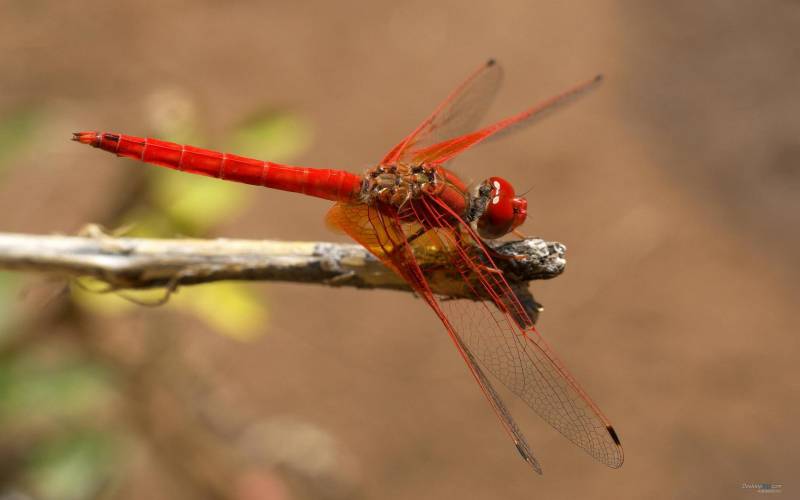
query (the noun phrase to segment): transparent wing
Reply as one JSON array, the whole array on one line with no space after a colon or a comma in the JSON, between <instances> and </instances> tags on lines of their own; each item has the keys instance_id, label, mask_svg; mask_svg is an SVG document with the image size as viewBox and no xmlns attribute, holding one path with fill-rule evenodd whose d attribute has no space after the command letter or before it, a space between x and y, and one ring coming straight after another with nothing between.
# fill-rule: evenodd
<instances>
[{"instance_id":1,"label":"transparent wing","mask_svg":"<svg viewBox=\"0 0 800 500\"><path fill-rule=\"evenodd\" d=\"M497 378L559 432L599 461L613 468L622 466L623 452L617 435L610 423L535 328L529 317L476 234L442 202L435 198L422 198L429 206L416 210L423 221L435 216L437 225L446 229L436 231L448 253L452 266L472 289L474 296L489 299L481 301L457 300L442 301L441 305L466 345L476 356L486 370ZM450 218L444 218L441 214L449 214Z\"/></svg>"},{"instance_id":2,"label":"transparent wing","mask_svg":"<svg viewBox=\"0 0 800 500\"><path fill-rule=\"evenodd\" d=\"M432 308L443 323L451 338L505 430L514 443L521 456L540 475L542 470L525 438L511 414L476 360L473 354L450 323L448 317L440 307L440 301L436 299L415 258L411 245L407 243L409 234L416 234L420 226L415 224L402 224L396 219L388 218L370 206L363 204L348 204L338 203L329 211L327 219L328 223L340 228L382 260L385 264L407 280L416 291Z\"/></svg>"},{"instance_id":3,"label":"transparent wing","mask_svg":"<svg viewBox=\"0 0 800 500\"><path fill-rule=\"evenodd\" d=\"M522 455L534 468L538 466L515 422L497 394L482 374L481 367L497 378L559 432L599 461L611 467L620 467L623 461L622 447L614 429L534 327L528 315L481 242L468 226L441 201L432 197L408 207L415 212L417 223L399 223L400 219L392 220L372 209L348 209L360 223L345 230L403 276L431 306L442 321L467 362L479 383L501 421ZM416 255L430 250L431 245L448 257L447 267L469 287L477 300L444 300L431 293L431 287L416 261ZM426 233L424 244L420 238L411 244L406 241L422 227L435 227Z\"/></svg>"},{"instance_id":4,"label":"transparent wing","mask_svg":"<svg viewBox=\"0 0 800 500\"><path fill-rule=\"evenodd\" d=\"M459 154L476 145L490 138L496 139L533 124L557 110L571 103L599 86L602 81L602 74L592 79L581 83L556 96L550 98L525 111L473 132L428 146L421 145L412 145L407 152L413 163L441 164L452 159Z\"/></svg>"},{"instance_id":5,"label":"transparent wing","mask_svg":"<svg viewBox=\"0 0 800 500\"><path fill-rule=\"evenodd\" d=\"M410 159L410 150L425 148L448 139L454 138L476 129L481 119L486 113L502 83L502 70L494 60L489 60L476 70L443 101L416 129L393 148L383 159L382 164L390 164Z\"/></svg>"}]
</instances>

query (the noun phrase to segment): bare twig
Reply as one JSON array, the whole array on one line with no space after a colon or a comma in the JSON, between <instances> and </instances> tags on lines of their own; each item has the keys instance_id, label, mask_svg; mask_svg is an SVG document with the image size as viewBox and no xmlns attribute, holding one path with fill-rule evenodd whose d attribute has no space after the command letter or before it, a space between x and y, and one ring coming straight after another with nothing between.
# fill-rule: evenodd
<instances>
[{"instance_id":1,"label":"bare twig","mask_svg":"<svg viewBox=\"0 0 800 500\"><path fill-rule=\"evenodd\" d=\"M0 269L53 273L67 277L90 276L103 281L113 289L129 289L178 286L226 280L250 280L295 282L366 288L410 290L405 283L360 245L317 242L295 242L218 239L214 240L121 238L107 235L95 229L87 236L52 236L0 233ZM564 245L533 238L495 245L496 262L512 285L522 285L533 279L549 279L561 273L565 267ZM432 254L421 262L422 267L442 267L442 257ZM464 296L460 289L443 287L439 292L454 297Z\"/></svg>"}]
</instances>

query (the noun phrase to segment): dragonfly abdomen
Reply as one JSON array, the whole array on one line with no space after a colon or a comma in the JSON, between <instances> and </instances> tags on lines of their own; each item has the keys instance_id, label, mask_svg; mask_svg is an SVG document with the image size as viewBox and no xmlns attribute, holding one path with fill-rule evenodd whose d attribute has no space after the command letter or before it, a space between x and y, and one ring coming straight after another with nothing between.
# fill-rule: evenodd
<instances>
[{"instance_id":1,"label":"dragonfly abdomen","mask_svg":"<svg viewBox=\"0 0 800 500\"><path fill-rule=\"evenodd\" d=\"M160 140L112 133L88 132L74 133L74 140L118 155L185 172L288 191L301 193L334 201L352 201L361 192L362 178L349 172L330 169L318 169L285 165Z\"/></svg>"}]
</instances>

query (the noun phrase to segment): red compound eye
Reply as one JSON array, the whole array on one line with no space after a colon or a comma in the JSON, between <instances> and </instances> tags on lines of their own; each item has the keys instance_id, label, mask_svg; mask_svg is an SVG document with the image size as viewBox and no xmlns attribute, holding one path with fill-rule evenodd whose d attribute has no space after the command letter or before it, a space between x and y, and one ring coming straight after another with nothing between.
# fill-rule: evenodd
<instances>
[{"instance_id":1,"label":"red compound eye","mask_svg":"<svg viewBox=\"0 0 800 500\"><path fill-rule=\"evenodd\" d=\"M527 213L527 201L523 198L516 198L513 186L507 181L499 177L491 177L483 183L491 188L485 211L478 221L478 232L483 238L492 239L501 237L516 228L525 221Z\"/></svg>"}]
</instances>

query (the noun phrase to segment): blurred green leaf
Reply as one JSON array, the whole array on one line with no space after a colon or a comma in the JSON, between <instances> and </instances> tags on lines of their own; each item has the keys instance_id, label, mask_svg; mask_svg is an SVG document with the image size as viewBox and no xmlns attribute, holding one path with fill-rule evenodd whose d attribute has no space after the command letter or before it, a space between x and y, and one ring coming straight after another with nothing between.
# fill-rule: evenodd
<instances>
[{"instance_id":1,"label":"blurred green leaf","mask_svg":"<svg viewBox=\"0 0 800 500\"><path fill-rule=\"evenodd\" d=\"M268 317L264 304L253 292L250 287L238 283L224 282L184 288L174 299L176 305L191 312L209 324L221 333L236 340L245 341L255 339L265 331Z\"/></svg>"},{"instance_id":2,"label":"blurred green leaf","mask_svg":"<svg viewBox=\"0 0 800 500\"><path fill-rule=\"evenodd\" d=\"M221 282L180 288L178 292L172 295L164 307L176 308L194 315L222 334L239 341L247 341L259 337L266 329L268 315L262 300L252 290L248 285L232 282ZM89 278L81 278L82 286L72 288L73 296L77 304L95 313L110 315L119 315L139 306L115 293L96 293L89 290L101 290L106 286L99 281ZM164 297L165 290L160 288L141 290L126 290L121 293L144 303L155 303Z\"/></svg>"},{"instance_id":3,"label":"blurred green leaf","mask_svg":"<svg viewBox=\"0 0 800 500\"><path fill-rule=\"evenodd\" d=\"M9 328L13 323L16 317L14 303L15 305L19 284L19 279L17 274L8 272L0 272L0 342L10 333Z\"/></svg>"},{"instance_id":4,"label":"blurred green leaf","mask_svg":"<svg viewBox=\"0 0 800 500\"><path fill-rule=\"evenodd\" d=\"M253 191L242 185L215 179L172 172L158 172L153 195L156 202L173 221L178 233L195 236L202 236L212 227L229 218L244 209Z\"/></svg>"},{"instance_id":5,"label":"blurred green leaf","mask_svg":"<svg viewBox=\"0 0 800 500\"><path fill-rule=\"evenodd\" d=\"M125 236L134 237L150 238L165 237L174 237L177 235L184 235L195 236L191 230L181 230L180 225L166 214L163 210L148 206L142 205L137 205L123 215L120 220L120 227L126 227Z\"/></svg>"},{"instance_id":6,"label":"blurred green leaf","mask_svg":"<svg viewBox=\"0 0 800 500\"><path fill-rule=\"evenodd\" d=\"M40 121L40 113L32 107L23 107L0 116L0 169L4 166L7 160L28 144Z\"/></svg>"},{"instance_id":7,"label":"blurred green leaf","mask_svg":"<svg viewBox=\"0 0 800 500\"><path fill-rule=\"evenodd\" d=\"M47 442L34 451L25 476L26 481L36 497L43 500L76 500L93 498L107 482L112 471L113 443L110 436L99 432L83 430L64 436L60 439Z\"/></svg>"},{"instance_id":8,"label":"blurred green leaf","mask_svg":"<svg viewBox=\"0 0 800 500\"><path fill-rule=\"evenodd\" d=\"M230 151L240 155L278 162L285 162L308 148L312 139L312 130L310 124L296 114L283 111L272 110L253 114L236 127L227 143Z\"/></svg>"},{"instance_id":9,"label":"blurred green leaf","mask_svg":"<svg viewBox=\"0 0 800 500\"><path fill-rule=\"evenodd\" d=\"M87 363L71 361L55 366L46 365L31 357L22 358L0 359L0 422L6 422L21 418L25 419L44 420L68 417L85 416L102 410L111 396L109 374L98 366Z\"/></svg>"}]
</instances>

